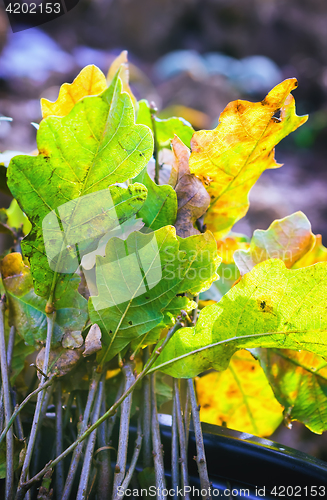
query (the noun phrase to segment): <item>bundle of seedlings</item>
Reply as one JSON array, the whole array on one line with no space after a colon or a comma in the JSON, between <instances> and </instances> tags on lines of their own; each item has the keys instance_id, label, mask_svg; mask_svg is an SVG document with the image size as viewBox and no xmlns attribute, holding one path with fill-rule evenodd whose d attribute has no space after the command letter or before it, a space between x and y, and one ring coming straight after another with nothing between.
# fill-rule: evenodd
<instances>
[{"instance_id":1,"label":"bundle of seedlings","mask_svg":"<svg viewBox=\"0 0 327 500\"><path fill-rule=\"evenodd\" d=\"M95 65L84 68L72 84L63 84L56 102L41 100L43 118L37 132L37 153L13 156L7 169L6 185L14 199L9 209L1 209L1 231L12 235L13 244L1 258L0 348L2 385L0 407L1 473L4 499L115 499L153 491L160 500L183 489L184 498L190 498L188 442L192 425L196 444L196 460L203 499L210 498L210 486L200 421L200 404L202 419L233 427L235 414L256 435L270 435L284 418L301 421L317 434L327 429L326 361L327 349L327 251L301 211L274 222L267 231L257 230L251 239L233 232L233 225L247 213L249 191L265 169L281 167L274 159L274 145L308 119L296 115L292 91L298 84L293 78L276 85L262 102L233 101L224 109L216 129L196 131L181 118L159 119L155 105L135 98L129 86L126 52L115 60L106 77ZM171 401L171 448L164 451L171 456L171 475L165 471L158 414L160 404ZM135 442L129 438L133 426Z\"/></svg>"}]
</instances>

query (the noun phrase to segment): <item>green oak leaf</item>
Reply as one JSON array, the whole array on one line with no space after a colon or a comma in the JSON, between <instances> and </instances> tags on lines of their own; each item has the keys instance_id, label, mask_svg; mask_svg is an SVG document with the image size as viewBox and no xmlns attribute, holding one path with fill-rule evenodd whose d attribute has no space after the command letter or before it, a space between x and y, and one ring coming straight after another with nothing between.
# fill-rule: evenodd
<instances>
[{"instance_id":1,"label":"green oak leaf","mask_svg":"<svg viewBox=\"0 0 327 500\"><path fill-rule=\"evenodd\" d=\"M322 356L327 356L327 263L321 263L305 268L294 270L287 269L281 260L273 259L259 264L215 304L207 306L202 310L195 328L185 328L177 331L156 362L156 368L175 377L193 377L206 370L214 368L220 371L227 368L232 355L239 349L263 347L293 349L304 349Z\"/></svg>"},{"instance_id":2,"label":"green oak leaf","mask_svg":"<svg viewBox=\"0 0 327 500\"><path fill-rule=\"evenodd\" d=\"M98 295L93 295L89 301L90 318L92 323L97 323L101 328L104 347L97 355L100 362L108 361L132 341L148 333L163 321L165 311L177 294L189 293L193 296L210 287L212 281L216 279L216 270L220 262L217 252L215 240L210 232L183 239L176 236L175 227L167 226L154 232L149 233L133 232L125 241L113 237L107 244L105 257L97 257L96 268L96 276Z\"/></svg>"},{"instance_id":3,"label":"green oak leaf","mask_svg":"<svg viewBox=\"0 0 327 500\"><path fill-rule=\"evenodd\" d=\"M327 363L325 359L313 353L305 351L296 351L284 349L253 349L252 352L259 360L277 399L285 408L285 415L288 420L296 420L301 422L307 426L311 431L320 434L327 430Z\"/></svg>"},{"instance_id":4,"label":"green oak leaf","mask_svg":"<svg viewBox=\"0 0 327 500\"><path fill-rule=\"evenodd\" d=\"M38 342L46 341L47 327L47 320L45 311L46 299L38 296L34 293L32 276L29 267L24 264L20 253L13 253L6 256L3 260L1 266L1 271L3 275L3 281L9 306L9 320L10 324L15 326L17 332L24 340L28 345L35 346ZM76 332L82 330L88 317L87 302L77 291L80 280L76 275L71 278L69 282L59 281L58 286L58 293L59 299L55 301L56 314L56 318L53 335L53 344L58 343L67 332Z\"/></svg>"},{"instance_id":5,"label":"green oak leaf","mask_svg":"<svg viewBox=\"0 0 327 500\"><path fill-rule=\"evenodd\" d=\"M177 214L177 197L176 193L172 187L168 185L157 185L150 177L147 172L146 167L134 180L134 182L138 182L144 185L147 189L147 199L139 211L137 216L142 218L146 226L152 230L156 230L168 225L172 225L175 223Z\"/></svg>"},{"instance_id":6,"label":"green oak leaf","mask_svg":"<svg viewBox=\"0 0 327 500\"><path fill-rule=\"evenodd\" d=\"M122 84L117 74L107 90L100 95L85 98L77 103L68 115L63 117L49 116L41 122L37 135L38 156L17 156L12 159L8 168L8 186L34 227L22 243L23 254L30 259L35 286L35 290L38 295L49 297L51 286L57 277L54 273L70 273L76 270L76 244L80 245L83 234L95 242L97 236L120 224L137 212L145 200L145 188L135 184L124 191L116 186L110 189L110 204L105 195L110 185L123 182L136 176L148 162L153 152L153 137L148 127L135 124L134 108L129 95L122 91ZM56 247L61 246L64 251L54 262L51 255L49 264L44 247L45 238L52 247L51 235L56 239ZM50 231L50 235L44 237L42 227L47 216L46 229ZM118 212L110 226L112 208ZM105 198L101 207L101 194L96 197L96 192L101 192Z\"/></svg>"},{"instance_id":7,"label":"green oak leaf","mask_svg":"<svg viewBox=\"0 0 327 500\"><path fill-rule=\"evenodd\" d=\"M268 259L277 258L282 260L288 268L292 267L295 263L311 250L315 242L315 237L311 231L311 224L305 215L300 211L291 215L273 222L267 230L255 230L248 250L239 249L234 252L234 259L242 275L250 271L258 263Z\"/></svg>"},{"instance_id":8,"label":"green oak leaf","mask_svg":"<svg viewBox=\"0 0 327 500\"><path fill-rule=\"evenodd\" d=\"M156 139L159 149L170 147L171 140L172 140L176 134L184 144L189 147L194 130L190 123L185 120L185 119L177 117L173 117L166 119L160 119L155 116L153 118L155 122L156 132ZM137 123L147 125L153 132L153 125L151 117L151 111L147 100L141 100L138 102L139 108L137 116Z\"/></svg>"}]
</instances>

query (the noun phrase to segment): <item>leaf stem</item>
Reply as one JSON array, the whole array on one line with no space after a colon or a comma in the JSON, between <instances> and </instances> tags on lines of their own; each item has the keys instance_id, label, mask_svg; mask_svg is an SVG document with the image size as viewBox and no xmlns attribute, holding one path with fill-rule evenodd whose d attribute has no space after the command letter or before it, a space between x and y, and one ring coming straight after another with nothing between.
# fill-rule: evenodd
<instances>
[{"instance_id":1,"label":"leaf stem","mask_svg":"<svg viewBox=\"0 0 327 500\"><path fill-rule=\"evenodd\" d=\"M89 388L88 396L84 412L83 419L80 426L79 436L75 442L76 444L73 449L76 448L73 455L70 466L61 500L69 500L71 490L75 476L77 468L82 452L84 443L80 438L86 430L90 416L93 403L98 386L101 374L96 371L96 367L94 367L92 376ZM52 462L52 468L60 462L60 460ZM64 458L66 452L63 452L58 456ZM47 466L44 469L44 473L51 468ZM36 478L40 473L35 476ZM72 447L70 446L68 449ZM31 482L32 480L28 481Z\"/></svg>"},{"instance_id":2,"label":"leaf stem","mask_svg":"<svg viewBox=\"0 0 327 500\"><path fill-rule=\"evenodd\" d=\"M110 494L110 489L112 477L110 455L110 449L108 445L107 434L107 429L106 422L104 422L99 426L98 433L98 446L99 448L96 453L99 452L99 476L97 482L97 497L102 500L109 500ZM102 416L105 412L106 404L106 391L104 387L101 408L101 412Z\"/></svg>"},{"instance_id":3,"label":"leaf stem","mask_svg":"<svg viewBox=\"0 0 327 500\"><path fill-rule=\"evenodd\" d=\"M96 442L97 428L90 435L87 444L85 452L83 465L80 477L80 480L76 500L85 500L87 496L87 490L91 468L95 443ZM99 381L99 388L94 405L94 408L92 418L92 424L94 424L99 418L102 399L104 385L104 381Z\"/></svg>"},{"instance_id":4,"label":"leaf stem","mask_svg":"<svg viewBox=\"0 0 327 500\"><path fill-rule=\"evenodd\" d=\"M127 458L127 454L129 431L130 416L132 401L132 394L131 394L123 400L121 407L119 441L113 485L113 498L116 499L119 493L118 487L120 487L125 475ZM132 386L135 379L132 362L128 361L124 365L122 369L125 381L124 388L125 393Z\"/></svg>"},{"instance_id":5,"label":"leaf stem","mask_svg":"<svg viewBox=\"0 0 327 500\"><path fill-rule=\"evenodd\" d=\"M184 412L184 422L185 432L186 452L186 456L188 452L189 435L191 416L191 410L189 389L187 388L186 394L186 398Z\"/></svg>"},{"instance_id":6,"label":"leaf stem","mask_svg":"<svg viewBox=\"0 0 327 500\"><path fill-rule=\"evenodd\" d=\"M150 377L147 375L144 377L142 390L143 394L142 421L143 435L143 468L147 468L152 467L153 462L152 457L151 429L151 398ZM144 364L148 361L150 353L149 348L150 347L146 347L144 355Z\"/></svg>"},{"instance_id":7,"label":"leaf stem","mask_svg":"<svg viewBox=\"0 0 327 500\"><path fill-rule=\"evenodd\" d=\"M5 425L7 426L10 420L11 412L11 407L10 388L6 349L4 318L4 312L5 306L4 301L5 297L2 297L0 301L0 359L3 393L5 420ZM11 500L13 497L14 471L14 440L12 427L9 429L6 439L6 472L5 495L5 500Z\"/></svg>"},{"instance_id":8,"label":"leaf stem","mask_svg":"<svg viewBox=\"0 0 327 500\"><path fill-rule=\"evenodd\" d=\"M193 379L188 379L188 387L190 395L191 406L192 410L192 415L194 428L196 445L197 453L196 460L200 479L201 489L207 492L207 495L202 495L202 500L209 500L212 498L209 494L210 482L209 480L207 466L205 452L201 424L199 414L200 408L197 404L195 392L194 387Z\"/></svg>"},{"instance_id":9,"label":"leaf stem","mask_svg":"<svg viewBox=\"0 0 327 500\"><path fill-rule=\"evenodd\" d=\"M148 362L141 372L136 378L132 385L111 407L103 416L99 418L97 422L89 427L84 433L79 436L77 440L73 443L60 455L54 460L49 462L42 470L23 485L21 486L27 489L35 482L42 478L45 473L52 468L57 465L57 463L71 453L84 439L90 435L92 431L96 428L109 417L113 415L124 399L133 391L135 387L144 377L149 371L175 332L184 325L179 322L173 326L160 346L154 350ZM65 499L68 500L69 497ZM64 500L64 498L60 499Z\"/></svg>"},{"instance_id":10,"label":"leaf stem","mask_svg":"<svg viewBox=\"0 0 327 500\"><path fill-rule=\"evenodd\" d=\"M11 427L15 420L17 416L24 407L29 401L30 399L48 387L54 382L54 378L56 377L56 373L43 384L42 385L40 384L37 389L30 393L23 401L18 407L17 405L13 414L12 414L10 419L8 423L3 431L0 436L0 444L1 444L10 427Z\"/></svg>"},{"instance_id":11,"label":"leaf stem","mask_svg":"<svg viewBox=\"0 0 327 500\"><path fill-rule=\"evenodd\" d=\"M142 444L142 436L141 419L141 415L139 415L137 425L137 437L136 437L134 450L129 469L122 483L121 487L121 491L125 491L128 487L133 475L139 456ZM119 498L123 498L121 494L118 495L120 496L116 496L114 500L116 500Z\"/></svg>"},{"instance_id":12,"label":"leaf stem","mask_svg":"<svg viewBox=\"0 0 327 500\"><path fill-rule=\"evenodd\" d=\"M177 419L176 400L175 395L173 389L173 397L172 420L172 433L171 456L171 467L172 483L172 487L174 491L174 500L178 499L177 491L179 486L179 453L178 438Z\"/></svg>"},{"instance_id":13,"label":"leaf stem","mask_svg":"<svg viewBox=\"0 0 327 500\"><path fill-rule=\"evenodd\" d=\"M184 490L184 497L186 500L190 500L189 492L185 492L185 490L189 485L188 471L187 462L186 448L185 439L185 433L182 415L181 405L179 384L179 380L174 378L173 381L174 395L174 399L176 402L176 407L177 421L179 440L180 448L181 470L182 482L182 486Z\"/></svg>"},{"instance_id":14,"label":"leaf stem","mask_svg":"<svg viewBox=\"0 0 327 500\"><path fill-rule=\"evenodd\" d=\"M108 418L107 435L107 441L110 442L111 437L112 433L117 417L117 412L113 412L115 413L110 417ZM116 400L114 401L118 401L121 397L123 393L124 387L124 380L122 379L117 393Z\"/></svg>"},{"instance_id":15,"label":"leaf stem","mask_svg":"<svg viewBox=\"0 0 327 500\"><path fill-rule=\"evenodd\" d=\"M55 394L56 402L56 456L63 452L63 421L62 398L62 389L61 382L62 381L58 380L57 385L56 396ZM56 497L61 499L62 495L64 486L64 473L63 462L60 462L56 468Z\"/></svg>"},{"instance_id":16,"label":"leaf stem","mask_svg":"<svg viewBox=\"0 0 327 500\"><path fill-rule=\"evenodd\" d=\"M29 468L32 456L39 423L40 416L42 408L42 404L44 399L45 393L40 391L38 394L36 407L35 411L25 457L16 496L16 500L21 500L24 496L25 492L22 487L22 484L25 482ZM48 369L52 337L55 321L56 312L47 315L47 334L43 366L43 370L44 374L47 374ZM45 377L41 375L41 386L45 381Z\"/></svg>"},{"instance_id":17,"label":"leaf stem","mask_svg":"<svg viewBox=\"0 0 327 500\"><path fill-rule=\"evenodd\" d=\"M13 325L10 329L9 338L8 336L7 355L7 361L8 371L9 375L10 375L12 360L13 353L15 341L15 334L16 330L14 326Z\"/></svg>"},{"instance_id":18,"label":"leaf stem","mask_svg":"<svg viewBox=\"0 0 327 500\"><path fill-rule=\"evenodd\" d=\"M157 500L163 500L167 497L163 493L164 490L166 490L166 485L164 465L163 458L163 451L161 441L159 424L158 420L157 405L155 387L155 382L156 372L151 377L151 385L152 407L152 438L153 448L154 464L156 484L157 494Z\"/></svg>"},{"instance_id":19,"label":"leaf stem","mask_svg":"<svg viewBox=\"0 0 327 500\"><path fill-rule=\"evenodd\" d=\"M42 405L45 394L44 392L39 392L37 396L37 400L30 435L28 442L25 458L23 465L16 496L16 500L20 500L24 498L25 492L21 485L26 481L28 471L31 461L40 418L42 409ZM56 313L47 314L47 341L46 339L43 367L43 373L47 374L48 370L50 354L52 335L55 323ZM41 385L45 382L45 378L42 374L40 383Z\"/></svg>"}]
</instances>

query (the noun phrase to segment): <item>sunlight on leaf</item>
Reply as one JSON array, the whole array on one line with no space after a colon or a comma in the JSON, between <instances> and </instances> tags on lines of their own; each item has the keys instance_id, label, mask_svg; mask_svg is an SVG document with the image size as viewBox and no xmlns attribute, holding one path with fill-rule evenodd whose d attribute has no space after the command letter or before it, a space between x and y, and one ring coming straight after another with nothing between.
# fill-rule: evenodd
<instances>
[{"instance_id":1,"label":"sunlight on leaf","mask_svg":"<svg viewBox=\"0 0 327 500\"><path fill-rule=\"evenodd\" d=\"M129 82L129 74L128 57L128 53L125 49L112 63L109 69L107 76L107 81L109 85L114 78L119 69L119 77L121 78L123 91L128 93L133 103L135 110L137 110L138 104L136 99L130 87Z\"/></svg>"},{"instance_id":2,"label":"sunlight on leaf","mask_svg":"<svg viewBox=\"0 0 327 500\"><path fill-rule=\"evenodd\" d=\"M227 369L222 372L213 372L196 379L196 387L198 402L201 406L200 417L202 421L217 425L222 425L239 431L253 434L259 436L268 436L272 434L281 422L283 418L283 408L275 398L264 372L259 364L248 351L242 350L241 352L234 354Z\"/></svg>"},{"instance_id":3,"label":"sunlight on leaf","mask_svg":"<svg viewBox=\"0 0 327 500\"><path fill-rule=\"evenodd\" d=\"M287 415L290 420L297 420L303 423L313 432L320 434L327 430L327 362L321 357L313 353L302 351L294 351L283 349L276 350L268 349L254 349L254 353L259 359L262 366L278 400L285 408Z\"/></svg>"},{"instance_id":4,"label":"sunlight on leaf","mask_svg":"<svg viewBox=\"0 0 327 500\"><path fill-rule=\"evenodd\" d=\"M305 215L301 212L297 212L282 219L276 220L271 224L267 230L255 230L252 238L249 250L236 250L234 254L235 261L242 275L250 271L257 263L273 258L281 259L285 263L286 267L290 268L305 255L310 251L315 243L315 237L311 231L311 224Z\"/></svg>"},{"instance_id":5,"label":"sunlight on leaf","mask_svg":"<svg viewBox=\"0 0 327 500\"><path fill-rule=\"evenodd\" d=\"M289 93L297 87L297 79L289 79L274 87L262 102L255 103L239 100L231 102L220 115L218 127L212 131L199 131L194 134L191 143L190 170L207 184L211 200L211 205L205 220L207 227L213 231L218 239L224 236L238 220L246 214L249 206L248 195L251 188L264 170L279 167L274 158L274 148L283 138L301 125L307 120L307 116L302 117L296 116L294 97ZM276 116L280 112L280 117Z\"/></svg>"},{"instance_id":6,"label":"sunlight on leaf","mask_svg":"<svg viewBox=\"0 0 327 500\"><path fill-rule=\"evenodd\" d=\"M176 134L182 142L189 148L194 131L193 127L187 121L182 118L176 117L172 117L165 119L161 119L154 115L153 118L155 124L157 144L159 149L170 148L170 144ZM137 116L137 123L146 125L153 131L153 123L151 117L151 112L149 104L145 99L138 102L139 106L139 110Z\"/></svg>"},{"instance_id":7,"label":"sunlight on leaf","mask_svg":"<svg viewBox=\"0 0 327 500\"><path fill-rule=\"evenodd\" d=\"M327 316L326 312L327 294L327 263L320 263L303 269L289 270L281 260L273 259L259 264L242 278L218 303L206 307L200 312L196 328L184 328L177 331L156 362L157 369L176 377L193 377L206 370L213 368L223 370L227 368L232 355L239 349L261 347L293 349L304 349L322 356L327 356Z\"/></svg>"},{"instance_id":8,"label":"sunlight on leaf","mask_svg":"<svg viewBox=\"0 0 327 500\"><path fill-rule=\"evenodd\" d=\"M156 230L168 225L172 225L175 223L177 212L177 197L173 188L168 185L158 185L149 177L146 167L138 176L133 179L133 182L138 182L144 185L147 189L147 198L137 215L138 217L142 218L147 228L154 230Z\"/></svg>"},{"instance_id":9,"label":"sunlight on leaf","mask_svg":"<svg viewBox=\"0 0 327 500\"><path fill-rule=\"evenodd\" d=\"M148 333L163 321L165 310L173 307L176 301L180 306L180 300L176 295L188 292L194 296L201 291L208 288L216 278L216 270L220 261L216 252L216 246L213 236L209 232L184 239L176 237L175 229L170 225L147 235L135 231L125 241L114 238L109 241L106 248L106 256L97 258L96 272L98 295L90 297L90 320L101 328L104 347L98 356L109 361L131 341Z\"/></svg>"},{"instance_id":10,"label":"sunlight on leaf","mask_svg":"<svg viewBox=\"0 0 327 500\"><path fill-rule=\"evenodd\" d=\"M217 245L218 253L221 257L224 264L234 264L234 252L237 250L247 250L250 246L249 239L246 235L230 232L222 239L217 241Z\"/></svg>"},{"instance_id":11,"label":"sunlight on leaf","mask_svg":"<svg viewBox=\"0 0 327 500\"><path fill-rule=\"evenodd\" d=\"M313 248L294 264L293 268L300 268L309 266L315 264L319 262L323 262L327 261L327 249L322 243L322 237L319 233L315 236L315 240Z\"/></svg>"},{"instance_id":12,"label":"sunlight on leaf","mask_svg":"<svg viewBox=\"0 0 327 500\"><path fill-rule=\"evenodd\" d=\"M116 215L110 225L118 225L137 213L146 198L146 190L143 186L134 184L127 189L113 185L104 197L105 190L112 184L121 183L136 176L147 164L153 152L153 139L149 129L141 125L135 125L133 105L128 94L122 92L120 79L116 76L110 87L100 96L88 97L78 102L67 116L61 118L52 116L42 120L37 135L39 156L15 156L8 167L8 186L32 224L32 230L22 243L23 254L30 259L36 293L48 297L57 271L64 277L64 273L76 271L77 265L69 264L76 260L76 242L81 246L82 233L89 239L94 239L95 249L97 243L94 232L102 236L109 230L108 223L116 210ZM53 257L46 254L42 226L46 216L46 226L49 230L48 249L54 254L53 242L58 250L57 264L52 265ZM59 266L66 259L66 270ZM105 197L110 198L109 209L106 205ZM63 210L66 216L60 220L59 215ZM66 227L63 235L60 223ZM63 254L59 247L62 241ZM63 239L69 240L69 246Z\"/></svg>"},{"instance_id":13,"label":"sunlight on leaf","mask_svg":"<svg viewBox=\"0 0 327 500\"><path fill-rule=\"evenodd\" d=\"M94 96L102 93L107 87L106 79L105 76L99 68L93 65L89 65L82 69L78 76L74 80L72 84L65 83L61 86L57 100L54 103L42 97L41 101L42 117L45 118L49 116L58 116L62 117L68 115L76 103L87 96Z\"/></svg>"}]
</instances>

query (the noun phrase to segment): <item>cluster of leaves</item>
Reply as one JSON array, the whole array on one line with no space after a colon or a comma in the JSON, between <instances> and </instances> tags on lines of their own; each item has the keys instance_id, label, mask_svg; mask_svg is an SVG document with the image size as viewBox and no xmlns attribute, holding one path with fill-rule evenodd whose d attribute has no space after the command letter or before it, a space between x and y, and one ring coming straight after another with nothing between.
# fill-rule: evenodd
<instances>
[{"instance_id":1,"label":"cluster of leaves","mask_svg":"<svg viewBox=\"0 0 327 500\"><path fill-rule=\"evenodd\" d=\"M63 84L56 102L41 101L43 117L37 133L38 154L13 156L8 168L7 181L16 205L1 211L0 230L14 235L16 252L7 252L1 263L2 283L7 299L7 327L14 326L20 338L15 347L20 362L16 362L15 377L23 366L22 359L46 342L47 318L55 312L50 361L62 378L73 368L84 363L82 355L90 356L99 369L117 368L117 360L139 357L144 347L161 341L182 313L185 326L176 332L151 368L177 378L191 378L210 371L196 380L202 419L262 435L271 434L285 416L302 422L315 432L320 433L327 429L327 368L324 359L327 355L327 250L322 245L320 236L313 235L308 219L300 212L272 223L267 231L256 230L251 240L232 231L233 226L248 210L250 189L265 169L281 167L274 160L274 147L279 141L306 121L307 117L297 117L292 92L297 85L296 79L289 79L276 86L261 103L252 103L238 100L229 104L221 115L217 129L197 132L181 118L158 119L155 110L144 100L137 102L129 86L126 52L112 64L107 77L95 66L85 67L72 84ZM45 351L40 349L37 363L42 369ZM170 161L162 167L161 158L168 150ZM201 309L196 323L196 307ZM194 299L200 294L199 306Z\"/></svg>"}]
</instances>

